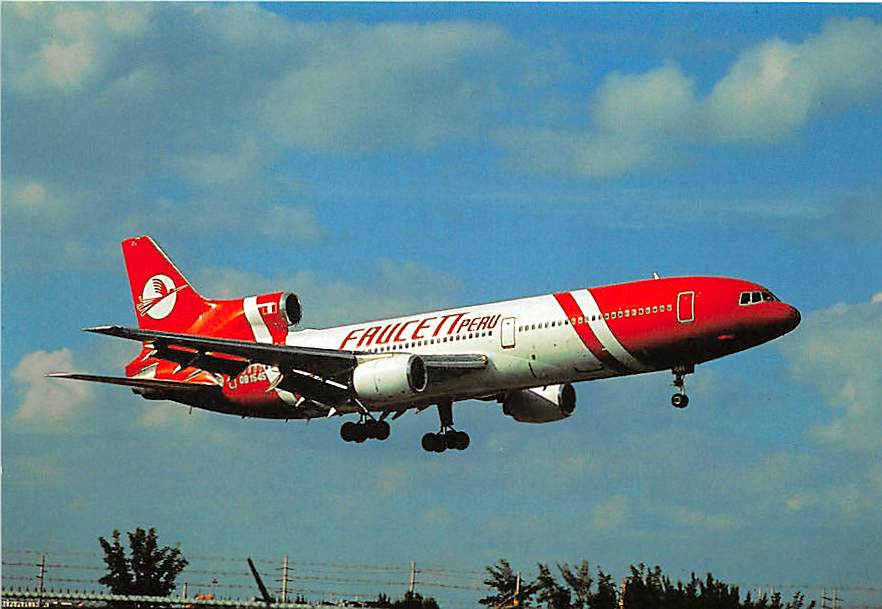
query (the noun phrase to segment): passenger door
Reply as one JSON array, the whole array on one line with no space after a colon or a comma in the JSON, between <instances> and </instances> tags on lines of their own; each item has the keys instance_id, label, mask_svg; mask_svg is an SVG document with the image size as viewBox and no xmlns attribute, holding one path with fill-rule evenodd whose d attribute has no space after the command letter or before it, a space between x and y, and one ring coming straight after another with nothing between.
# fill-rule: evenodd
<instances>
[{"instance_id":1,"label":"passenger door","mask_svg":"<svg viewBox=\"0 0 882 609\"><path fill-rule=\"evenodd\" d=\"M677 318L679 323L690 323L694 321L695 317L694 305L695 291L688 291L678 293L677 308Z\"/></svg>"}]
</instances>

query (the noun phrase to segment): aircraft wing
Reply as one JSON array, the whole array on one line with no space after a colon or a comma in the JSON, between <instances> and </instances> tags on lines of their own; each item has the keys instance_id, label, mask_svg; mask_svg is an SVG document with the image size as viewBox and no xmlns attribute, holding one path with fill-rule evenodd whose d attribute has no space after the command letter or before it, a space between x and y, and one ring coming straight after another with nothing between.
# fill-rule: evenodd
<instances>
[{"instance_id":1,"label":"aircraft wing","mask_svg":"<svg viewBox=\"0 0 882 609\"><path fill-rule=\"evenodd\" d=\"M354 352L318 348L280 345L150 330L135 329L118 326L100 326L86 329L86 331L153 343L154 347L160 350L174 349L184 353L190 350L190 355L211 356L232 362L241 361L243 370L250 363L261 363L287 369L304 370L322 377L333 377L341 373L351 371L357 364ZM222 371L194 364L205 369L218 372ZM156 355L163 359L169 359L160 354ZM233 356L233 358L216 357L219 356Z\"/></svg>"},{"instance_id":2,"label":"aircraft wing","mask_svg":"<svg viewBox=\"0 0 882 609\"><path fill-rule=\"evenodd\" d=\"M159 331L129 328L118 326L100 326L84 329L87 331L151 343L154 349L154 357L176 362L183 367L191 366L209 371L233 376L240 373L253 362L276 367L282 373L274 386L329 405L343 404L350 396L348 385L334 379L348 374L358 364L354 352L319 348L281 345Z\"/></svg>"},{"instance_id":3,"label":"aircraft wing","mask_svg":"<svg viewBox=\"0 0 882 609\"><path fill-rule=\"evenodd\" d=\"M356 352L321 348L273 344L113 326L101 326L84 329L87 331L152 343L155 357L175 362L184 367L194 367L216 373L237 375L254 362L275 367L282 373L273 386L330 406L343 404L352 397L348 376L358 364ZM431 376L439 379L462 375L488 366L488 356L481 354L422 355Z\"/></svg>"},{"instance_id":4,"label":"aircraft wing","mask_svg":"<svg viewBox=\"0 0 882 609\"><path fill-rule=\"evenodd\" d=\"M156 390L169 390L191 392L207 390L215 390L220 386L212 384L155 379L132 377L120 377L73 373L48 373L46 377L72 379L112 384Z\"/></svg>"}]
</instances>

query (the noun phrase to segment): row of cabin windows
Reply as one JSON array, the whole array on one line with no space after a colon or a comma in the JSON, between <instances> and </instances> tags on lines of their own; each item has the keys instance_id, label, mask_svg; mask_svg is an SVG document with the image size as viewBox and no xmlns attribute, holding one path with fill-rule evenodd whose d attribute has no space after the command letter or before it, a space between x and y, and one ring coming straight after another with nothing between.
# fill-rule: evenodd
<instances>
[{"instance_id":1,"label":"row of cabin windows","mask_svg":"<svg viewBox=\"0 0 882 609\"><path fill-rule=\"evenodd\" d=\"M662 312L672 312L673 307L670 303L666 305L660 305L626 309L603 313L603 319L607 320L625 317L640 316L651 314L656 314ZM568 320L547 322L536 324L529 324L518 327L518 331L522 332L565 325L579 325L600 320L601 315L597 314L586 316L573 317Z\"/></svg>"},{"instance_id":2,"label":"row of cabin windows","mask_svg":"<svg viewBox=\"0 0 882 609\"><path fill-rule=\"evenodd\" d=\"M769 291L747 291L741 293L739 303L741 305L747 305L756 304L762 302L772 302L780 300Z\"/></svg>"},{"instance_id":3,"label":"row of cabin windows","mask_svg":"<svg viewBox=\"0 0 882 609\"><path fill-rule=\"evenodd\" d=\"M367 349L368 353L379 353L404 350L430 345L465 340L476 338L493 337L493 330L487 330L489 331L473 332L467 334L447 336L421 340L405 343Z\"/></svg>"}]
</instances>

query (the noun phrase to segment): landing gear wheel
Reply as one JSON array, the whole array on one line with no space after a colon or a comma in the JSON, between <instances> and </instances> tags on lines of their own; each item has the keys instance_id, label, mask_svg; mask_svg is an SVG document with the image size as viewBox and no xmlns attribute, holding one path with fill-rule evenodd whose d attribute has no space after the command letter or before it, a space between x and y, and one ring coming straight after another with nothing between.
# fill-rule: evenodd
<instances>
[{"instance_id":1,"label":"landing gear wheel","mask_svg":"<svg viewBox=\"0 0 882 609\"><path fill-rule=\"evenodd\" d=\"M448 449L455 450L464 450L470 445L470 439L467 433L455 430L453 426L452 400L446 400L438 403L437 406L440 422L440 428L439 433L428 433L423 436L421 441L423 449L429 452L443 452Z\"/></svg>"},{"instance_id":2,"label":"landing gear wheel","mask_svg":"<svg viewBox=\"0 0 882 609\"><path fill-rule=\"evenodd\" d=\"M428 452L432 452L439 453L444 451L447 447L445 441L445 437L439 434L431 433L427 433L422 438L422 447Z\"/></svg>"},{"instance_id":3,"label":"landing gear wheel","mask_svg":"<svg viewBox=\"0 0 882 609\"><path fill-rule=\"evenodd\" d=\"M363 417L361 421L357 423L350 421L344 422L340 429L340 435L343 440L347 442L352 442L361 443L368 439L386 440L390 435L391 428L388 422L365 417Z\"/></svg>"},{"instance_id":4,"label":"landing gear wheel","mask_svg":"<svg viewBox=\"0 0 882 609\"><path fill-rule=\"evenodd\" d=\"M671 401L673 406L680 409L688 407L689 399L685 392L685 376L694 372L694 365L691 364L675 366L672 370L675 376L673 383L674 387L679 391L671 397Z\"/></svg>"},{"instance_id":5,"label":"landing gear wheel","mask_svg":"<svg viewBox=\"0 0 882 609\"><path fill-rule=\"evenodd\" d=\"M449 434L448 441L448 447L457 450L464 450L469 447L470 441L469 435L465 432L460 432L454 431Z\"/></svg>"},{"instance_id":6,"label":"landing gear wheel","mask_svg":"<svg viewBox=\"0 0 882 609\"><path fill-rule=\"evenodd\" d=\"M340 435L343 440L347 442L353 442L358 434L357 425L351 421L347 421L341 426L340 431Z\"/></svg>"},{"instance_id":7,"label":"landing gear wheel","mask_svg":"<svg viewBox=\"0 0 882 609\"><path fill-rule=\"evenodd\" d=\"M389 437L391 429L389 423L385 421L377 421L375 424L374 434L373 437L378 440L383 441Z\"/></svg>"}]
</instances>

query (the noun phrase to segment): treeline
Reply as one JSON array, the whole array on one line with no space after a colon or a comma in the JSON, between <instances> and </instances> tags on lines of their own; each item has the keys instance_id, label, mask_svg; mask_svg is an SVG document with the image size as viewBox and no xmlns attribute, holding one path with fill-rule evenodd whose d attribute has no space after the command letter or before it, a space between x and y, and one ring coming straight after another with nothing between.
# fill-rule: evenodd
<instances>
[{"instance_id":1,"label":"treeline","mask_svg":"<svg viewBox=\"0 0 882 609\"><path fill-rule=\"evenodd\" d=\"M598 567L595 580L587 560L576 566L556 564L556 573L546 564L538 563L538 575L533 579L525 579L519 576L505 559L496 564L486 567L488 576L483 582L495 592L478 601L489 609L537 608L543 609L812 609L817 605L813 600L807 605L804 595L798 591L785 603L780 593L764 594L754 599L749 592L742 600L739 587L716 580L709 572L702 580L693 573L689 581L672 583L658 565L651 569L642 564L630 567L630 573L619 587L611 576Z\"/></svg>"}]
</instances>

